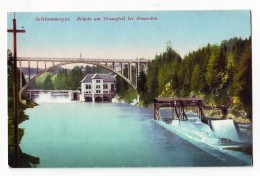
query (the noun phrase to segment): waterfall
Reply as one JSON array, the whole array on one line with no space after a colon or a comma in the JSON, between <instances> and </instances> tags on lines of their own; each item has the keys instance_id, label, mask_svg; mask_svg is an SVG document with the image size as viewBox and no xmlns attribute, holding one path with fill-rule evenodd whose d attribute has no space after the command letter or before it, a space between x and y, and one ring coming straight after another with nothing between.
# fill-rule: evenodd
<instances>
[{"instance_id":1,"label":"waterfall","mask_svg":"<svg viewBox=\"0 0 260 176\"><path fill-rule=\"evenodd\" d=\"M52 96L51 92L47 92L49 93L40 93L38 97L36 98L35 99L36 103L47 103L45 102L54 103L67 103L72 101L70 100L69 96Z\"/></svg>"},{"instance_id":2,"label":"waterfall","mask_svg":"<svg viewBox=\"0 0 260 176\"><path fill-rule=\"evenodd\" d=\"M233 141L239 142L240 141L238 135L238 134L235 127L233 120L229 119L225 119L227 120L212 120L210 121L212 130L217 137L220 138L225 138L229 139Z\"/></svg>"}]
</instances>

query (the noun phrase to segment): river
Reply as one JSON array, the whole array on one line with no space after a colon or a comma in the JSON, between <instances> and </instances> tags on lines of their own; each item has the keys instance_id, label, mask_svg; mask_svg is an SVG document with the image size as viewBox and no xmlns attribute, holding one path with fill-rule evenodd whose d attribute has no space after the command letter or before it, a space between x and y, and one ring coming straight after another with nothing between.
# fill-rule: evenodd
<instances>
[{"instance_id":1,"label":"river","mask_svg":"<svg viewBox=\"0 0 260 176\"><path fill-rule=\"evenodd\" d=\"M181 131L176 130L176 126L162 122L157 122L153 120L152 109L134 106L122 103L90 103L75 101L41 101L37 107L25 110L30 119L22 123L19 127L26 129L20 145L23 152L40 158L40 162L39 167L43 168L48 167L145 167L149 166L154 167L181 166L238 166L251 165L251 157L232 153L224 152L217 147L212 146L210 142L190 139L188 135L182 135Z\"/></svg>"}]
</instances>

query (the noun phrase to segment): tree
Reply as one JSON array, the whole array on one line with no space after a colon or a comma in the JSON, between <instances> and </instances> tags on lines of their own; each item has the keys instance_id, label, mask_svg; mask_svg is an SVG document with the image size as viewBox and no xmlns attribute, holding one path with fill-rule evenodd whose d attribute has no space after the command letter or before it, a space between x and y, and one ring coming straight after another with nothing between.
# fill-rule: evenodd
<instances>
[{"instance_id":1,"label":"tree","mask_svg":"<svg viewBox=\"0 0 260 176\"><path fill-rule=\"evenodd\" d=\"M181 92L180 82L177 72L178 71L175 71L172 77L171 84L172 89L173 91L173 95L179 97L180 97L180 90Z\"/></svg>"},{"instance_id":2,"label":"tree","mask_svg":"<svg viewBox=\"0 0 260 176\"><path fill-rule=\"evenodd\" d=\"M54 87L51 79L51 75L48 75L45 80L43 86L44 89L48 90L52 90Z\"/></svg>"},{"instance_id":3,"label":"tree","mask_svg":"<svg viewBox=\"0 0 260 176\"><path fill-rule=\"evenodd\" d=\"M150 62L148 62L147 77L147 86L148 90L147 99L148 102L152 102L155 97L158 96L158 81L157 74L158 76L159 65L160 61L158 56L156 56L155 60L153 60Z\"/></svg>"},{"instance_id":4,"label":"tree","mask_svg":"<svg viewBox=\"0 0 260 176\"><path fill-rule=\"evenodd\" d=\"M146 76L144 71L141 71L138 77L137 91L140 95L140 99L146 104L147 103L147 99L146 95L148 90L147 85L147 81Z\"/></svg>"},{"instance_id":5,"label":"tree","mask_svg":"<svg viewBox=\"0 0 260 176\"><path fill-rule=\"evenodd\" d=\"M116 79L116 88L117 86L116 92L118 96L119 100L124 100L126 102L130 103L137 97L136 93L132 87L122 78L119 76L117 76Z\"/></svg>"},{"instance_id":6,"label":"tree","mask_svg":"<svg viewBox=\"0 0 260 176\"><path fill-rule=\"evenodd\" d=\"M252 116L252 60L251 45L246 48L247 49L243 52L240 63L238 64L238 68L236 73L234 77L235 90L235 94L238 95L238 96L242 103L248 113L248 117L251 118Z\"/></svg>"},{"instance_id":7,"label":"tree","mask_svg":"<svg viewBox=\"0 0 260 176\"><path fill-rule=\"evenodd\" d=\"M7 52L7 61L8 67L7 65L8 77L8 96L11 97L13 96L13 77L14 79L13 74L13 67L14 61L13 63L13 58L11 50L8 49ZM17 85L20 85L20 81L22 81L22 83L23 87L26 83L25 78L23 72L22 75L22 80L20 80L20 76L18 74L17 77ZM20 72L19 68L18 70L17 68L17 74L21 73ZM20 88L20 86L18 86L18 91Z\"/></svg>"},{"instance_id":8,"label":"tree","mask_svg":"<svg viewBox=\"0 0 260 176\"><path fill-rule=\"evenodd\" d=\"M8 73L8 97L13 97L13 59L12 55L11 50L8 49L7 52L7 60L8 68L7 67L8 71L7 69Z\"/></svg>"},{"instance_id":9,"label":"tree","mask_svg":"<svg viewBox=\"0 0 260 176\"><path fill-rule=\"evenodd\" d=\"M179 54L174 50L173 50L170 42L168 42L166 47L166 51L162 53L155 56L155 59L150 62L148 62L147 77L147 92L148 92L146 97L148 103L151 103L155 97L160 96L166 96L169 94L162 94L165 88L165 85L168 84L167 88L167 92L171 91L172 86L168 86L171 85L167 83L171 83L170 82L174 84L172 80L174 74L178 68L180 63L181 63L181 58Z\"/></svg>"},{"instance_id":10,"label":"tree","mask_svg":"<svg viewBox=\"0 0 260 176\"><path fill-rule=\"evenodd\" d=\"M192 92L195 92L193 93L198 94L200 91L203 85L202 84L201 79L200 68L198 64L196 64L194 68L192 73L191 84L191 88Z\"/></svg>"},{"instance_id":11,"label":"tree","mask_svg":"<svg viewBox=\"0 0 260 176\"><path fill-rule=\"evenodd\" d=\"M215 45L211 47L211 54L208 62L205 80L206 80L207 85L209 86L209 90L211 90L210 94L211 100L218 104L221 104L226 101L229 96L230 96L228 92L229 82L229 77L227 69L227 63L225 47L224 47L223 47Z\"/></svg>"}]
</instances>

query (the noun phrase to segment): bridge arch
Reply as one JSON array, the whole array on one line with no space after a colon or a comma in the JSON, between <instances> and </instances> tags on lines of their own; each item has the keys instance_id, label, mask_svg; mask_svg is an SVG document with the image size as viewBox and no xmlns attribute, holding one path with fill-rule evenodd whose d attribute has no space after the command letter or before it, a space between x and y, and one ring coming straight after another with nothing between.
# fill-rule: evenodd
<instances>
[{"instance_id":1,"label":"bridge arch","mask_svg":"<svg viewBox=\"0 0 260 176\"><path fill-rule=\"evenodd\" d=\"M100 64L102 63L87 61L72 61L70 62L65 62L57 64L47 68L44 70L40 72L32 78L20 89L19 94L19 98L21 101L23 91L28 88L29 85L40 76L45 73L57 67L64 66L62 65L75 64L90 64L98 66L108 70L114 73L119 76L123 79L137 92L137 86L133 85L133 83L127 78L122 74L111 68L105 65Z\"/></svg>"}]
</instances>

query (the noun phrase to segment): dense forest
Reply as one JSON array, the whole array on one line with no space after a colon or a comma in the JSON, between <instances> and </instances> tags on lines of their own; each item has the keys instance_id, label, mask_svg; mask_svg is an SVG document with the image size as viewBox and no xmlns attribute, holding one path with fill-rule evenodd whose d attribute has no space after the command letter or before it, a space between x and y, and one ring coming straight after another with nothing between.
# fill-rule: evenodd
<instances>
[{"instance_id":1,"label":"dense forest","mask_svg":"<svg viewBox=\"0 0 260 176\"><path fill-rule=\"evenodd\" d=\"M158 55L149 63L146 78L140 78L139 81L148 88L138 92L146 95L140 97L143 104L147 105L151 103L154 98L159 96L164 97L189 97L193 96L205 98L208 104L216 105L220 105L226 102L229 98L234 97L234 108L245 111L247 118L252 118L252 64L251 39L232 38L232 39L222 41L220 45L212 45L210 44L195 51L191 52L182 59L177 52L173 50L171 44L168 44L166 51Z\"/></svg>"}]
</instances>

